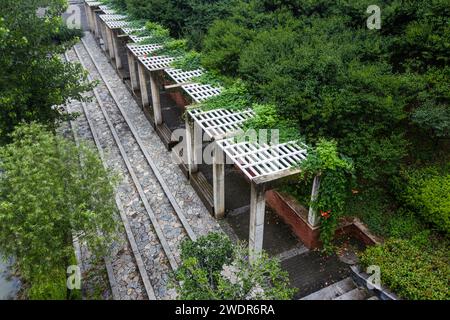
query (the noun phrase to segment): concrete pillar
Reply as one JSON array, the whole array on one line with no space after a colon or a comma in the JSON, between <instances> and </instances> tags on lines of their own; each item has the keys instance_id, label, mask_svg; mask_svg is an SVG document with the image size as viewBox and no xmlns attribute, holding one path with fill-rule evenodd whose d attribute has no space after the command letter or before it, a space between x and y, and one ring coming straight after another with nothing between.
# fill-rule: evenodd
<instances>
[{"instance_id":1,"label":"concrete pillar","mask_svg":"<svg viewBox=\"0 0 450 320\"><path fill-rule=\"evenodd\" d=\"M106 26L105 27L106 32L108 47L108 54L110 59L113 59L114 57L114 49L113 38L111 29Z\"/></svg>"},{"instance_id":2,"label":"concrete pillar","mask_svg":"<svg viewBox=\"0 0 450 320\"><path fill-rule=\"evenodd\" d=\"M257 259L263 248L264 230L265 208L265 184L259 185L252 182L251 185L250 220L249 243L249 251L250 263Z\"/></svg>"},{"instance_id":3,"label":"concrete pillar","mask_svg":"<svg viewBox=\"0 0 450 320\"><path fill-rule=\"evenodd\" d=\"M161 125L163 121L162 116L160 98L160 90L157 81L156 76L154 73L150 73L150 82L151 88L152 102L154 115L155 125Z\"/></svg>"},{"instance_id":4,"label":"concrete pillar","mask_svg":"<svg viewBox=\"0 0 450 320\"><path fill-rule=\"evenodd\" d=\"M189 174L189 178L191 178L191 176L195 171L193 170L195 170L194 166L197 165L194 163L193 154L193 146L194 142L193 137L193 125L190 123L188 115L186 113L185 117L186 137L185 135L186 141L186 163L188 166Z\"/></svg>"},{"instance_id":5,"label":"concrete pillar","mask_svg":"<svg viewBox=\"0 0 450 320\"><path fill-rule=\"evenodd\" d=\"M317 215L317 210L312 207L309 208L308 220L309 224L314 227L320 224L320 218L318 214ZM314 179L313 184L311 199L311 202L315 202L317 199L319 194L320 182L320 176L316 176Z\"/></svg>"},{"instance_id":6,"label":"concrete pillar","mask_svg":"<svg viewBox=\"0 0 450 320\"><path fill-rule=\"evenodd\" d=\"M84 3L86 16L89 29L92 33L93 30L92 23L92 16L91 9L86 2Z\"/></svg>"},{"instance_id":7,"label":"concrete pillar","mask_svg":"<svg viewBox=\"0 0 450 320\"><path fill-rule=\"evenodd\" d=\"M118 34L112 30L111 29L111 34L113 39L114 51L115 64L117 69L121 69L123 67L121 58L119 54L119 45L120 43L118 39Z\"/></svg>"},{"instance_id":8,"label":"concrete pillar","mask_svg":"<svg viewBox=\"0 0 450 320\"><path fill-rule=\"evenodd\" d=\"M214 206L215 219L220 219L224 218L225 214L225 164L223 151L219 147L216 143L213 153L213 184Z\"/></svg>"},{"instance_id":9,"label":"concrete pillar","mask_svg":"<svg viewBox=\"0 0 450 320\"><path fill-rule=\"evenodd\" d=\"M198 165L202 164L203 162L203 131L201 127L196 123L194 123L193 130L193 171L196 172L198 171Z\"/></svg>"},{"instance_id":10,"label":"concrete pillar","mask_svg":"<svg viewBox=\"0 0 450 320\"><path fill-rule=\"evenodd\" d=\"M145 67L140 63L138 61L138 66L139 80L141 95L142 104L143 108L147 107L149 106L149 102L147 84L147 80Z\"/></svg>"},{"instance_id":11,"label":"concrete pillar","mask_svg":"<svg viewBox=\"0 0 450 320\"><path fill-rule=\"evenodd\" d=\"M101 33L100 29L99 24L97 17L97 15L94 11L93 17L94 27L95 32L94 33L96 39L99 39L100 37L100 31Z\"/></svg>"},{"instance_id":12,"label":"concrete pillar","mask_svg":"<svg viewBox=\"0 0 450 320\"><path fill-rule=\"evenodd\" d=\"M127 51L128 63L129 67L131 86L134 93L138 88L139 86L138 77L136 71L136 65L135 61L134 56L130 51Z\"/></svg>"}]
</instances>

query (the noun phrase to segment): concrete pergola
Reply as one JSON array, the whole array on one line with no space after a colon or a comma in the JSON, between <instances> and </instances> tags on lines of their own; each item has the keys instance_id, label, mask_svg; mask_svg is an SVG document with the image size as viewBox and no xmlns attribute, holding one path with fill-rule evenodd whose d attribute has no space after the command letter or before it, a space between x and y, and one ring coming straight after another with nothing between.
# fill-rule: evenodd
<instances>
[{"instance_id":1,"label":"concrete pergola","mask_svg":"<svg viewBox=\"0 0 450 320\"><path fill-rule=\"evenodd\" d=\"M293 141L287 143L272 145L248 141L239 141L236 137L243 133L242 126L246 121L254 116L253 110L235 111L224 109L208 111L203 111L199 109L190 109L187 113L186 121L188 161L190 175L198 170L197 165L202 154L202 137L203 131L215 145L213 149L213 189L215 217L219 219L224 217L225 211L225 155L242 172L250 183L251 187L250 218L249 245L251 260L260 253L263 247L264 220L265 216L265 191L268 183L290 176L298 174L300 170L297 165L307 158L307 150L306 146ZM316 220L316 213L310 209L311 220Z\"/></svg>"},{"instance_id":2,"label":"concrete pergola","mask_svg":"<svg viewBox=\"0 0 450 320\"><path fill-rule=\"evenodd\" d=\"M122 28L129 26L129 22L123 20L127 18L127 16L114 14L114 15L103 14L99 16L103 23L102 30L104 31L103 35L103 39L105 43L105 48L109 55L110 59L115 61L116 68L121 70L122 66L122 62L119 54L118 39L118 35L115 33Z\"/></svg>"},{"instance_id":3,"label":"concrete pergola","mask_svg":"<svg viewBox=\"0 0 450 320\"><path fill-rule=\"evenodd\" d=\"M152 99L152 103L155 125L157 126L161 125L163 121L162 116L161 106L160 99L160 90L157 80L156 73L170 67L171 63L176 60L174 57L166 56L165 55L159 56L154 56L143 55L137 56L138 64L138 71L141 94L142 100L142 104L143 108L148 107L149 105L148 94L147 79L147 75L150 81L150 91Z\"/></svg>"},{"instance_id":4,"label":"concrete pergola","mask_svg":"<svg viewBox=\"0 0 450 320\"><path fill-rule=\"evenodd\" d=\"M127 53L128 63L130 71L130 75L131 87L134 93L140 87L140 83L138 75L138 67L137 60L140 56L145 57L162 48L162 46L158 44L140 45L135 43L127 44ZM148 102L148 97L146 97L146 98Z\"/></svg>"},{"instance_id":5,"label":"concrete pergola","mask_svg":"<svg viewBox=\"0 0 450 320\"><path fill-rule=\"evenodd\" d=\"M102 2L96 1L89 1L85 0L84 4L87 17L87 20L90 31L95 34L97 28L96 27L96 23L95 10L98 10L101 5L102 7Z\"/></svg>"}]
</instances>

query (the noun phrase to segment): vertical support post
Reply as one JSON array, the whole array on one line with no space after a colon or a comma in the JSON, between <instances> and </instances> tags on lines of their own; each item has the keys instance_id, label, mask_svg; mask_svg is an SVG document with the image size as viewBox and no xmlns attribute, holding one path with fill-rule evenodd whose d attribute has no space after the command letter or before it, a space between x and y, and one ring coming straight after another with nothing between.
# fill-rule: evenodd
<instances>
[{"instance_id":1,"label":"vertical support post","mask_svg":"<svg viewBox=\"0 0 450 320\"><path fill-rule=\"evenodd\" d=\"M147 86L147 82L146 71L141 63L138 63L139 82L140 86L142 104L143 108L145 108L149 106L149 102Z\"/></svg>"},{"instance_id":2,"label":"vertical support post","mask_svg":"<svg viewBox=\"0 0 450 320\"><path fill-rule=\"evenodd\" d=\"M111 33L113 40L114 50L114 54L116 69L120 69L123 67L121 58L119 54L119 47L118 34L112 30L111 29Z\"/></svg>"},{"instance_id":3,"label":"vertical support post","mask_svg":"<svg viewBox=\"0 0 450 320\"><path fill-rule=\"evenodd\" d=\"M311 226L315 227L319 224L320 220L320 218L317 213L316 211L313 207L309 207L308 221ZM311 198L311 202L315 202L317 199L319 194L320 182L320 176L317 176L314 178L313 185Z\"/></svg>"},{"instance_id":4,"label":"vertical support post","mask_svg":"<svg viewBox=\"0 0 450 320\"><path fill-rule=\"evenodd\" d=\"M196 123L194 123L193 132L193 147L192 145L193 151L193 172L197 172L198 170L198 165L203 163L203 131L200 125ZM223 164L224 163L223 159L222 160ZM222 155L222 159L223 157L223 153Z\"/></svg>"},{"instance_id":5,"label":"vertical support post","mask_svg":"<svg viewBox=\"0 0 450 320\"><path fill-rule=\"evenodd\" d=\"M108 47L107 36L106 31L106 27L105 23L101 20L99 21L100 25L100 31L101 29L100 37L104 45L105 51L106 52L108 52L109 48Z\"/></svg>"},{"instance_id":6,"label":"vertical support post","mask_svg":"<svg viewBox=\"0 0 450 320\"><path fill-rule=\"evenodd\" d=\"M156 79L156 75L154 73L150 72L150 82L151 88L152 102L154 115L155 125L161 125L163 120L162 117L160 98L160 90Z\"/></svg>"},{"instance_id":7,"label":"vertical support post","mask_svg":"<svg viewBox=\"0 0 450 320\"><path fill-rule=\"evenodd\" d=\"M85 11L87 19L89 29L92 33L93 30L92 23L92 18L91 9L89 5L86 2L84 3L85 7Z\"/></svg>"},{"instance_id":8,"label":"vertical support post","mask_svg":"<svg viewBox=\"0 0 450 320\"><path fill-rule=\"evenodd\" d=\"M224 218L225 214L225 165L224 156L223 152L217 144L216 142L213 152L213 185L214 207L215 219L220 219Z\"/></svg>"},{"instance_id":9,"label":"vertical support post","mask_svg":"<svg viewBox=\"0 0 450 320\"><path fill-rule=\"evenodd\" d=\"M112 33L111 29L107 28L109 27L105 25L106 34L107 38L108 48L108 54L110 59L113 59L114 57L114 47L113 42Z\"/></svg>"},{"instance_id":10,"label":"vertical support post","mask_svg":"<svg viewBox=\"0 0 450 320\"><path fill-rule=\"evenodd\" d=\"M138 89L139 84L138 82L138 78L136 72L136 66L134 57L132 53L128 50L127 53L128 61L130 76L131 85L133 92Z\"/></svg>"},{"instance_id":11,"label":"vertical support post","mask_svg":"<svg viewBox=\"0 0 450 320\"><path fill-rule=\"evenodd\" d=\"M94 34L96 39L99 39L100 37L100 29L98 21L96 12L94 12L93 16L94 30L95 30Z\"/></svg>"},{"instance_id":12,"label":"vertical support post","mask_svg":"<svg viewBox=\"0 0 450 320\"><path fill-rule=\"evenodd\" d=\"M265 184L259 185L252 182L251 185L251 192L250 215L250 221L249 244L249 252L250 262L255 261L259 256L262 251L263 247L264 231L265 207Z\"/></svg>"},{"instance_id":13,"label":"vertical support post","mask_svg":"<svg viewBox=\"0 0 450 320\"><path fill-rule=\"evenodd\" d=\"M193 172L194 161L193 158L193 127L190 122L189 119L189 115L186 111L185 119L186 135L186 142L185 140L186 146L186 162L188 166L189 174L189 179L190 179Z\"/></svg>"}]
</instances>

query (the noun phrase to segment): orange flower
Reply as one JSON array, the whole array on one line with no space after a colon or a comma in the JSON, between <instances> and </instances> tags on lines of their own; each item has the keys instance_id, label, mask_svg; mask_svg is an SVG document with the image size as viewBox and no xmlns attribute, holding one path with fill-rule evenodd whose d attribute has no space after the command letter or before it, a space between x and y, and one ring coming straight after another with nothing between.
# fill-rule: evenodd
<instances>
[{"instance_id":1,"label":"orange flower","mask_svg":"<svg viewBox=\"0 0 450 320\"><path fill-rule=\"evenodd\" d=\"M329 211L324 212L326 211L321 211L321 215L323 218L327 219L329 218L331 214L331 210L327 210Z\"/></svg>"}]
</instances>

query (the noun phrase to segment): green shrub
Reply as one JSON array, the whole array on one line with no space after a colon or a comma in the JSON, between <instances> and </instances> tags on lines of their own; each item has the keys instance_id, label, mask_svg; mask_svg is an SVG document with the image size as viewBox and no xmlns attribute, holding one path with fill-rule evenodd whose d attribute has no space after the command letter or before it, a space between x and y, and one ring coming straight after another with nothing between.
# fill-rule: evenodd
<instances>
[{"instance_id":1,"label":"green shrub","mask_svg":"<svg viewBox=\"0 0 450 320\"><path fill-rule=\"evenodd\" d=\"M450 235L450 172L446 168L429 167L422 169L415 170L413 169L407 170L402 172L403 181L397 182L396 186L400 193L400 199L410 208L426 221L434 226L439 230Z\"/></svg>"},{"instance_id":2,"label":"green shrub","mask_svg":"<svg viewBox=\"0 0 450 320\"><path fill-rule=\"evenodd\" d=\"M201 103L200 107L205 111L222 108L223 109L240 110L244 110L252 107L252 100L247 88L243 82L238 80L232 84L221 92L221 94L210 98Z\"/></svg>"},{"instance_id":3,"label":"green shrub","mask_svg":"<svg viewBox=\"0 0 450 320\"><path fill-rule=\"evenodd\" d=\"M242 245L234 246L226 236L218 233L213 233L200 238L195 242L189 240L184 242L181 247L182 255L182 263L174 275L173 283L176 288L181 300L226 300L275 299L279 300L292 298L294 290L289 287L288 275L281 268L278 260L268 258L264 253L250 265L248 258L248 249Z\"/></svg>"},{"instance_id":4,"label":"green shrub","mask_svg":"<svg viewBox=\"0 0 450 320\"><path fill-rule=\"evenodd\" d=\"M450 273L447 249L445 245L441 245L436 248L432 248L428 249L411 241L390 239L382 245L371 247L367 249L361 257L361 262L364 267L372 265L376 265L380 267L382 284L387 286L402 298L414 300L447 300L450 298L449 285L449 277Z\"/></svg>"},{"instance_id":5,"label":"green shrub","mask_svg":"<svg viewBox=\"0 0 450 320\"><path fill-rule=\"evenodd\" d=\"M211 273L221 270L223 265L231 263L233 252L233 245L230 239L224 235L219 233L212 233L205 237L200 237L196 242L188 241L183 242L181 246L181 253L182 251L181 259L185 260L189 258L195 258L200 266L206 269Z\"/></svg>"},{"instance_id":6,"label":"green shrub","mask_svg":"<svg viewBox=\"0 0 450 320\"><path fill-rule=\"evenodd\" d=\"M64 268L58 269L48 274L41 274L33 276L30 280L31 285L28 291L28 298L31 300L66 300L68 292L66 281L66 276Z\"/></svg>"},{"instance_id":7,"label":"green shrub","mask_svg":"<svg viewBox=\"0 0 450 320\"><path fill-rule=\"evenodd\" d=\"M38 299L47 297L53 299L62 297L62 280L65 276L66 266L74 264L72 234L78 234L81 241L86 242L93 256L104 256L109 249L109 244L115 240L119 227L114 219L116 207L114 201L114 195L117 178L115 174L104 168L98 155L91 147L81 143L78 147L74 142L46 131L43 126L35 124L18 126L11 136L12 143L0 148L0 251L1 255L14 257L22 278L31 285L31 297Z\"/></svg>"}]
</instances>

